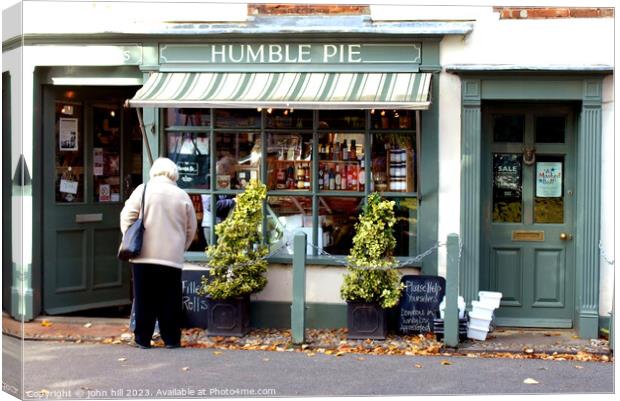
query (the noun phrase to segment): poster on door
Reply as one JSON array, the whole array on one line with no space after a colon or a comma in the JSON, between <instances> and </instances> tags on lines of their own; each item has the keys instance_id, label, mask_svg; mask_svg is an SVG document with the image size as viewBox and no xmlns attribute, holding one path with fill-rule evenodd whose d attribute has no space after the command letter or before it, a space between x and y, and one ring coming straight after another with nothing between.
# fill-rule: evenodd
<instances>
[{"instance_id":1,"label":"poster on door","mask_svg":"<svg viewBox=\"0 0 620 401\"><path fill-rule=\"evenodd\" d=\"M546 198L561 197L562 195L562 162L536 162L536 197Z\"/></svg>"},{"instance_id":2,"label":"poster on door","mask_svg":"<svg viewBox=\"0 0 620 401\"><path fill-rule=\"evenodd\" d=\"M497 197L504 198L520 198L521 194L521 184L522 180L521 176L522 170L522 156L519 154L503 154L497 153L493 155L494 189Z\"/></svg>"}]
</instances>

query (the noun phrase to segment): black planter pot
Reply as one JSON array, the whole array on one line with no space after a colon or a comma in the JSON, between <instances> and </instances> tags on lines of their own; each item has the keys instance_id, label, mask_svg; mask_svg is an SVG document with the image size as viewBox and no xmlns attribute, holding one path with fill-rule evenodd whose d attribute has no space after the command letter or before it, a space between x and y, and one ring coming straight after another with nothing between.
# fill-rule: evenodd
<instances>
[{"instance_id":1,"label":"black planter pot","mask_svg":"<svg viewBox=\"0 0 620 401\"><path fill-rule=\"evenodd\" d=\"M249 296L245 296L224 300L217 300L208 298L207 323L207 335L212 336L237 336L241 337L249 332L250 324L250 301Z\"/></svg>"},{"instance_id":2,"label":"black planter pot","mask_svg":"<svg viewBox=\"0 0 620 401\"><path fill-rule=\"evenodd\" d=\"M381 307L378 303L356 302L347 302L347 315L348 339L373 339L382 340L386 338L387 332L387 310Z\"/></svg>"}]
</instances>

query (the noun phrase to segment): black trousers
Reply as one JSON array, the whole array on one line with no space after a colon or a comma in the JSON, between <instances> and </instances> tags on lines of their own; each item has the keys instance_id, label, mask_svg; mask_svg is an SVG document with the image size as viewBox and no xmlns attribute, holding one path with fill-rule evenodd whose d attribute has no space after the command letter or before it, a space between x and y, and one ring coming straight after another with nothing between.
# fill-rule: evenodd
<instances>
[{"instance_id":1,"label":"black trousers","mask_svg":"<svg viewBox=\"0 0 620 401\"><path fill-rule=\"evenodd\" d=\"M133 278L135 317L134 339L136 343L145 346L149 346L154 331L156 319L159 323L160 335L166 345L180 345L181 331L182 297L181 269L166 266L151 264L133 264Z\"/></svg>"}]
</instances>

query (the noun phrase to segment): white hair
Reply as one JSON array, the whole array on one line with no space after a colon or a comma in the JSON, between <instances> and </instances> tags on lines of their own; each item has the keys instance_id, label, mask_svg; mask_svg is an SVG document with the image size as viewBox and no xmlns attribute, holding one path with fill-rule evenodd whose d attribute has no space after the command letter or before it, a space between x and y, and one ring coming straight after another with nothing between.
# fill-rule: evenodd
<instances>
[{"instance_id":1,"label":"white hair","mask_svg":"<svg viewBox=\"0 0 620 401\"><path fill-rule=\"evenodd\" d=\"M171 160L162 156L161 158L156 159L151 167L149 175L151 179L157 176L164 176L175 182L178 180L179 176L178 169L175 163Z\"/></svg>"}]
</instances>

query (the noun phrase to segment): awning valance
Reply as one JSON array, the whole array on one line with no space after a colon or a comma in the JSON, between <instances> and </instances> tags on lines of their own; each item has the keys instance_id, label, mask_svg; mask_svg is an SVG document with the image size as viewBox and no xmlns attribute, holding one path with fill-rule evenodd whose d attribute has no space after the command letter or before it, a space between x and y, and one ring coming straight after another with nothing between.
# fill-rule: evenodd
<instances>
[{"instance_id":1,"label":"awning valance","mask_svg":"<svg viewBox=\"0 0 620 401\"><path fill-rule=\"evenodd\" d=\"M308 109L377 109L382 108L405 109L427 109L430 105L429 93L431 78L431 73L375 73L291 72L257 73L195 72L184 73L178 72L159 72L152 74L144 85L129 102L131 107L176 107L199 108L224 107L233 108L249 108L260 107Z\"/></svg>"}]
</instances>

